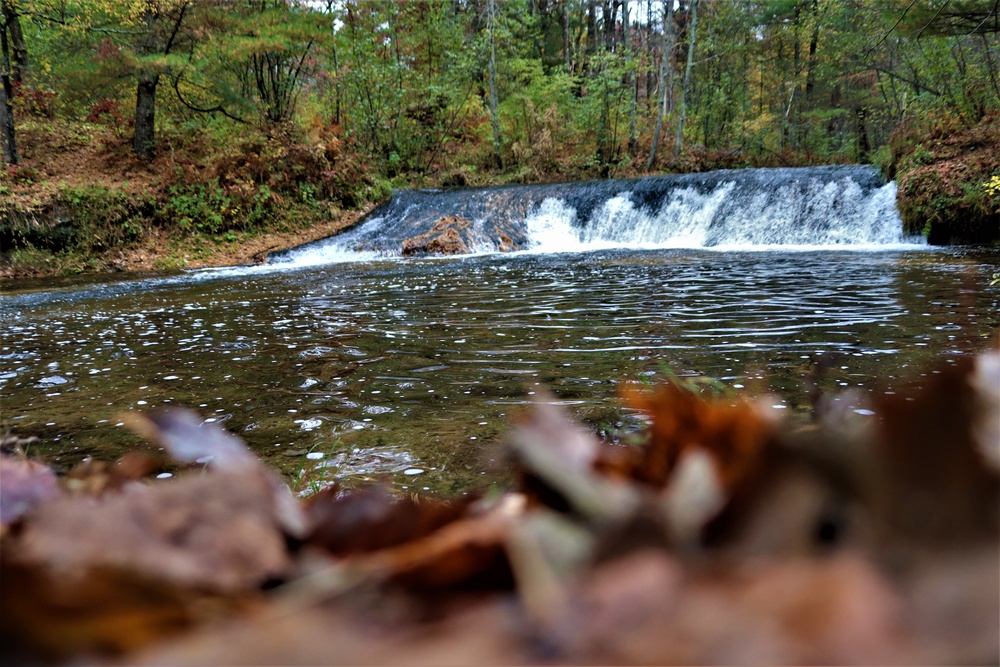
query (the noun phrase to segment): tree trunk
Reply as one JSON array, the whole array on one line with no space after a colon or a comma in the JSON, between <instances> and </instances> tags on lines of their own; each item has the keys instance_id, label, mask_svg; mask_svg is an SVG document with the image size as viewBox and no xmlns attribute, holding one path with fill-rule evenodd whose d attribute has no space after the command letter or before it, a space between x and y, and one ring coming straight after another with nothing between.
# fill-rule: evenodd
<instances>
[{"instance_id":1,"label":"tree trunk","mask_svg":"<svg viewBox=\"0 0 1000 667\"><path fill-rule=\"evenodd\" d=\"M3 77L3 84L0 88L0 135L2 135L2 149L3 159L7 164L15 165L20 163L20 157L17 149L15 135L15 128L9 92L11 86L9 76L5 73Z\"/></svg>"},{"instance_id":2,"label":"tree trunk","mask_svg":"<svg viewBox=\"0 0 1000 667\"><path fill-rule=\"evenodd\" d=\"M807 111L812 109L813 96L816 82L816 55L818 48L819 29L818 24L814 29L810 40L805 92L805 102Z\"/></svg>"},{"instance_id":3,"label":"tree trunk","mask_svg":"<svg viewBox=\"0 0 1000 667\"><path fill-rule=\"evenodd\" d=\"M4 161L11 165L20 164L20 157L16 146L14 116L11 104L12 90L8 38L8 25L6 21L0 32L0 69L0 106L0 143L2 143L2 152ZM8 8L5 1L3 7L5 15Z\"/></svg>"},{"instance_id":4,"label":"tree trunk","mask_svg":"<svg viewBox=\"0 0 1000 667\"><path fill-rule=\"evenodd\" d=\"M572 44L570 28L570 0L563 0L563 41L565 68L567 73L572 73Z\"/></svg>"},{"instance_id":5,"label":"tree trunk","mask_svg":"<svg viewBox=\"0 0 1000 667\"><path fill-rule=\"evenodd\" d=\"M630 158L635 156L637 149L637 90L635 64L629 61L629 68L627 78L627 83L629 90L629 129L627 151ZM623 34L624 47L627 60L632 61L632 45L630 27L631 18L627 1L622 4Z\"/></svg>"},{"instance_id":6,"label":"tree trunk","mask_svg":"<svg viewBox=\"0 0 1000 667\"><path fill-rule=\"evenodd\" d=\"M673 151L674 158L678 156L682 147L683 141L683 129L686 113L686 104L689 93L691 74L696 43L696 33L698 0L692 0L690 7L689 46L684 80L682 88L681 101L678 120L676 140Z\"/></svg>"},{"instance_id":7,"label":"tree trunk","mask_svg":"<svg viewBox=\"0 0 1000 667\"><path fill-rule=\"evenodd\" d=\"M490 109L492 120L494 155L497 166L502 167L501 144L501 136L498 115L498 98L496 84L496 60L494 35L495 25L495 0L487 0L487 26L490 52L489 69L488 73L489 81Z\"/></svg>"},{"instance_id":8,"label":"tree trunk","mask_svg":"<svg viewBox=\"0 0 1000 667\"><path fill-rule=\"evenodd\" d=\"M867 107L860 105L855 112L858 154L858 162L867 162L871 147L868 139L867 128Z\"/></svg>"},{"instance_id":9,"label":"tree trunk","mask_svg":"<svg viewBox=\"0 0 1000 667\"><path fill-rule=\"evenodd\" d=\"M667 106L669 89L667 83L668 71L672 71L672 56L674 48L673 23L674 5L673 0L664 0L665 9L664 16L663 38L658 88L660 95L660 101L650 154L646 166L647 171L651 170L655 161Z\"/></svg>"},{"instance_id":10,"label":"tree trunk","mask_svg":"<svg viewBox=\"0 0 1000 667\"><path fill-rule=\"evenodd\" d=\"M0 0L0 4L10 40L9 46L12 53L9 68L12 83L22 84L28 69L28 54L23 35L18 14L11 0Z\"/></svg>"},{"instance_id":11,"label":"tree trunk","mask_svg":"<svg viewBox=\"0 0 1000 667\"><path fill-rule=\"evenodd\" d=\"M602 15L602 19L604 34L603 42L607 50L613 51L616 43L617 2L611 0L611 2L605 2L603 6Z\"/></svg>"},{"instance_id":12,"label":"tree trunk","mask_svg":"<svg viewBox=\"0 0 1000 667\"><path fill-rule=\"evenodd\" d=\"M153 157L155 144L154 139L155 104L156 88L158 84L159 74L141 73L137 87L136 108L135 115L133 149L136 155L147 160Z\"/></svg>"}]
</instances>

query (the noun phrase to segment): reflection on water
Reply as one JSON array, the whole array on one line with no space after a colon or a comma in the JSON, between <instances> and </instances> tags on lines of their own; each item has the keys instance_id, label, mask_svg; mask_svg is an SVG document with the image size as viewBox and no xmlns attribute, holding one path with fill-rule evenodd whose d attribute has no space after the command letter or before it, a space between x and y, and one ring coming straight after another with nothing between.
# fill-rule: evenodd
<instances>
[{"instance_id":1,"label":"reflection on water","mask_svg":"<svg viewBox=\"0 0 1000 667\"><path fill-rule=\"evenodd\" d=\"M399 487L458 492L486 479L507 423L542 385L551 388L569 409L600 429L635 420L617 405L616 383L672 373L715 377L738 392L778 395L775 404L796 411L809 407L802 384L821 355L831 362L828 387L891 391L933 357L947 361L983 348L998 325L999 288L987 286L1000 261L997 251L738 253L662 250L470 257L445 260L359 262L288 271L219 273L194 279L171 279L4 294L0 375L0 413L5 431L41 437L44 455L67 465L88 454L109 458L143 445L120 426L121 412L185 404L242 436L265 458L292 475L307 465L321 476L349 481L387 476Z\"/></svg>"}]
</instances>

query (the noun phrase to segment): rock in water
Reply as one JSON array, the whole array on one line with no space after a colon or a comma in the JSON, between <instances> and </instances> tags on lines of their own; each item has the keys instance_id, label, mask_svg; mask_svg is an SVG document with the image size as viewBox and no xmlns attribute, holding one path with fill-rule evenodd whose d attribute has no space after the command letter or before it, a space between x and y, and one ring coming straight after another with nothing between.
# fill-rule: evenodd
<instances>
[{"instance_id":1,"label":"rock in water","mask_svg":"<svg viewBox=\"0 0 1000 667\"><path fill-rule=\"evenodd\" d=\"M427 233L405 239L402 246L402 255L407 257L419 254L452 255L470 253L468 233L462 234L470 225L469 221L457 216L447 216L439 219Z\"/></svg>"}]
</instances>

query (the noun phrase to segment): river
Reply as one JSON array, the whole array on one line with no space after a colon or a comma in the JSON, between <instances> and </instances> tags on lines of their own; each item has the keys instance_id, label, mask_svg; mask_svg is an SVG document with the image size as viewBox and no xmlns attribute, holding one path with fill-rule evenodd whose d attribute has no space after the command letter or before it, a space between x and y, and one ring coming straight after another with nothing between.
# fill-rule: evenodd
<instances>
[{"instance_id":1,"label":"river","mask_svg":"<svg viewBox=\"0 0 1000 667\"><path fill-rule=\"evenodd\" d=\"M22 438L39 437L31 451L64 470L88 456L107 460L149 446L123 428L122 413L185 405L242 437L304 493L336 480L346 487L382 478L402 491L463 492L504 478L503 439L512 421L546 390L595 431L611 439L641 426L641 417L620 405L616 388L623 382L653 383L677 376L728 396L763 398L792 419L811 410L807 381L821 365L823 390L843 393L844 410L860 419L878 419L869 402L875 392L895 392L947 364L985 348L1000 326L1000 286L989 285L1000 266L1000 249L932 248L906 236L894 204L896 188L870 167L856 165L801 169L745 170L615 181L399 193L343 235L277 254L268 265L119 280L26 282L0 296L0 428ZM446 258L401 259L407 236L435 234L436 222L447 216L470 254Z\"/></svg>"},{"instance_id":2,"label":"river","mask_svg":"<svg viewBox=\"0 0 1000 667\"><path fill-rule=\"evenodd\" d=\"M797 414L810 408L803 383L822 356L830 366L823 384L828 389L890 392L919 377L929 362L948 363L984 348L999 326L1000 289L988 286L992 272L1000 270L1000 254L992 249L919 249L879 251L813 251L605 250L586 252L472 256L444 259L355 261L300 268L268 267L190 273L183 276L57 287L42 285L3 294L0 406L4 431L41 438L33 452L66 467L88 456L105 459L147 446L121 427L120 413L184 405L238 434L266 459L293 478L307 468L312 482L340 479L349 485L386 476L397 489L443 492L465 491L495 478L503 470L499 447L511 420L544 388L597 431L609 433L636 425L636 416L621 408L615 391L619 382L664 380L668 374L716 379L735 395L774 396L773 403ZM876 420L861 397L849 408Z\"/></svg>"}]
</instances>

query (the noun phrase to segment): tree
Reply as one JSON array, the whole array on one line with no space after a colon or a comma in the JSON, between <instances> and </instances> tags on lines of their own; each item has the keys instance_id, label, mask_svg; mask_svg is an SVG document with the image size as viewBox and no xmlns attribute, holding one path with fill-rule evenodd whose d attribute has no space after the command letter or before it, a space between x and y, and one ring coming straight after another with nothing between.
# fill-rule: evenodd
<instances>
[{"instance_id":1,"label":"tree","mask_svg":"<svg viewBox=\"0 0 1000 667\"><path fill-rule=\"evenodd\" d=\"M9 58L10 62L11 81L15 84L22 85L28 70L28 53L25 43L20 21L18 6L16 0L1 0L3 23L8 35L11 54Z\"/></svg>"},{"instance_id":2,"label":"tree","mask_svg":"<svg viewBox=\"0 0 1000 667\"><path fill-rule=\"evenodd\" d=\"M673 151L675 158L679 155L683 142L683 131L687 108L687 102L690 92L690 83L696 45L697 29L697 12L699 0L691 0L689 15L690 19L688 29L688 36L689 42L687 60L681 95L681 100L677 124L677 133Z\"/></svg>"},{"instance_id":3,"label":"tree","mask_svg":"<svg viewBox=\"0 0 1000 667\"><path fill-rule=\"evenodd\" d=\"M17 18L12 6L8 6L8 0L0 0L4 22L0 29L0 48L2 60L0 64L0 99L0 140L2 140L2 152L4 161L12 165L20 164L20 157L16 142L14 117L12 104L13 90L11 79L11 64L9 50L8 36L12 22Z\"/></svg>"},{"instance_id":4,"label":"tree","mask_svg":"<svg viewBox=\"0 0 1000 667\"><path fill-rule=\"evenodd\" d=\"M900 8L903 14L899 24L903 30L920 34L952 36L959 36L979 34L1000 33L1000 4L995 0L918 0Z\"/></svg>"},{"instance_id":5,"label":"tree","mask_svg":"<svg viewBox=\"0 0 1000 667\"><path fill-rule=\"evenodd\" d=\"M668 98L672 84L674 40L674 0L664 0L661 58L658 83L659 101L656 121L649 158L645 169L650 170L654 165L660 139L663 129L664 118L667 110Z\"/></svg>"},{"instance_id":6,"label":"tree","mask_svg":"<svg viewBox=\"0 0 1000 667\"><path fill-rule=\"evenodd\" d=\"M637 80L635 75L637 67L637 61L633 60L632 37L630 27L631 17L627 0L622 5L623 19L623 39L625 46L625 55L629 63L627 78L627 83L629 91L629 119L628 142L628 155L633 158L637 150L638 139L637 134Z\"/></svg>"},{"instance_id":7,"label":"tree","mask_svg":"<svg viewBox=\"0 0 1000 667\"><path fill-rule=\"evenodd\" d=\"M489 104L492 123L494 156L498 166L502 166L501 143L501 137L498 113L498 101L496 81L496 54L495 41L496 13L495 0L487 0L486 17L486 27L488 36L489 56L488 76L489 80Z\"/></svg>"},{"instance_id":8,"label":"tree","mask_svg":"<svg viewBox=\"0 0 1000 667\"><path fill-rule=\"evenodd\" d=\"M155 148L155 119L157 87L162 73L169 70L165 59L182 40L183 34L181 30L192 4L191 0L145 0L141 16L139 38L135 48L137 64L137 80L133 151L139 158L152 159Z\"/></svg>"},{"instance_id":9,"label":"tree","mask_svg":"<svg viewBox=\"0 0 1000 667\"><path fill-rule=\"evenodd\" d=\"M65 38L85 36L98 43L106 43L115 56L105 59L105 63L117 73L124 71L136 80L133 152L142 159L149 159L153 156L155 144L156 95L161 76L173 66L171 56L175 51L192 43L194 37L186 28L196 0L76 0L70 3L63 0L31 0L27 4L34 19L60 32Z\"/></svg>"},{"instance_id":10,"label":"tree","mask_svg":"<svg viewBox=\"0 0 1000 667\"><path fill-rule=\"evenodd\" d=\"M322 13L288 0L255 0L251 2L231 0L206 9L199 23L208 27L205 38L195 45L185 66L174 75L174 86L180 99L190 110L222 113L241 120L255 114L266 126L284 123L293 117L304 82L314 77L319 67L314 54L317 45L328 39Z\"/></svg>"}]
</instances>

